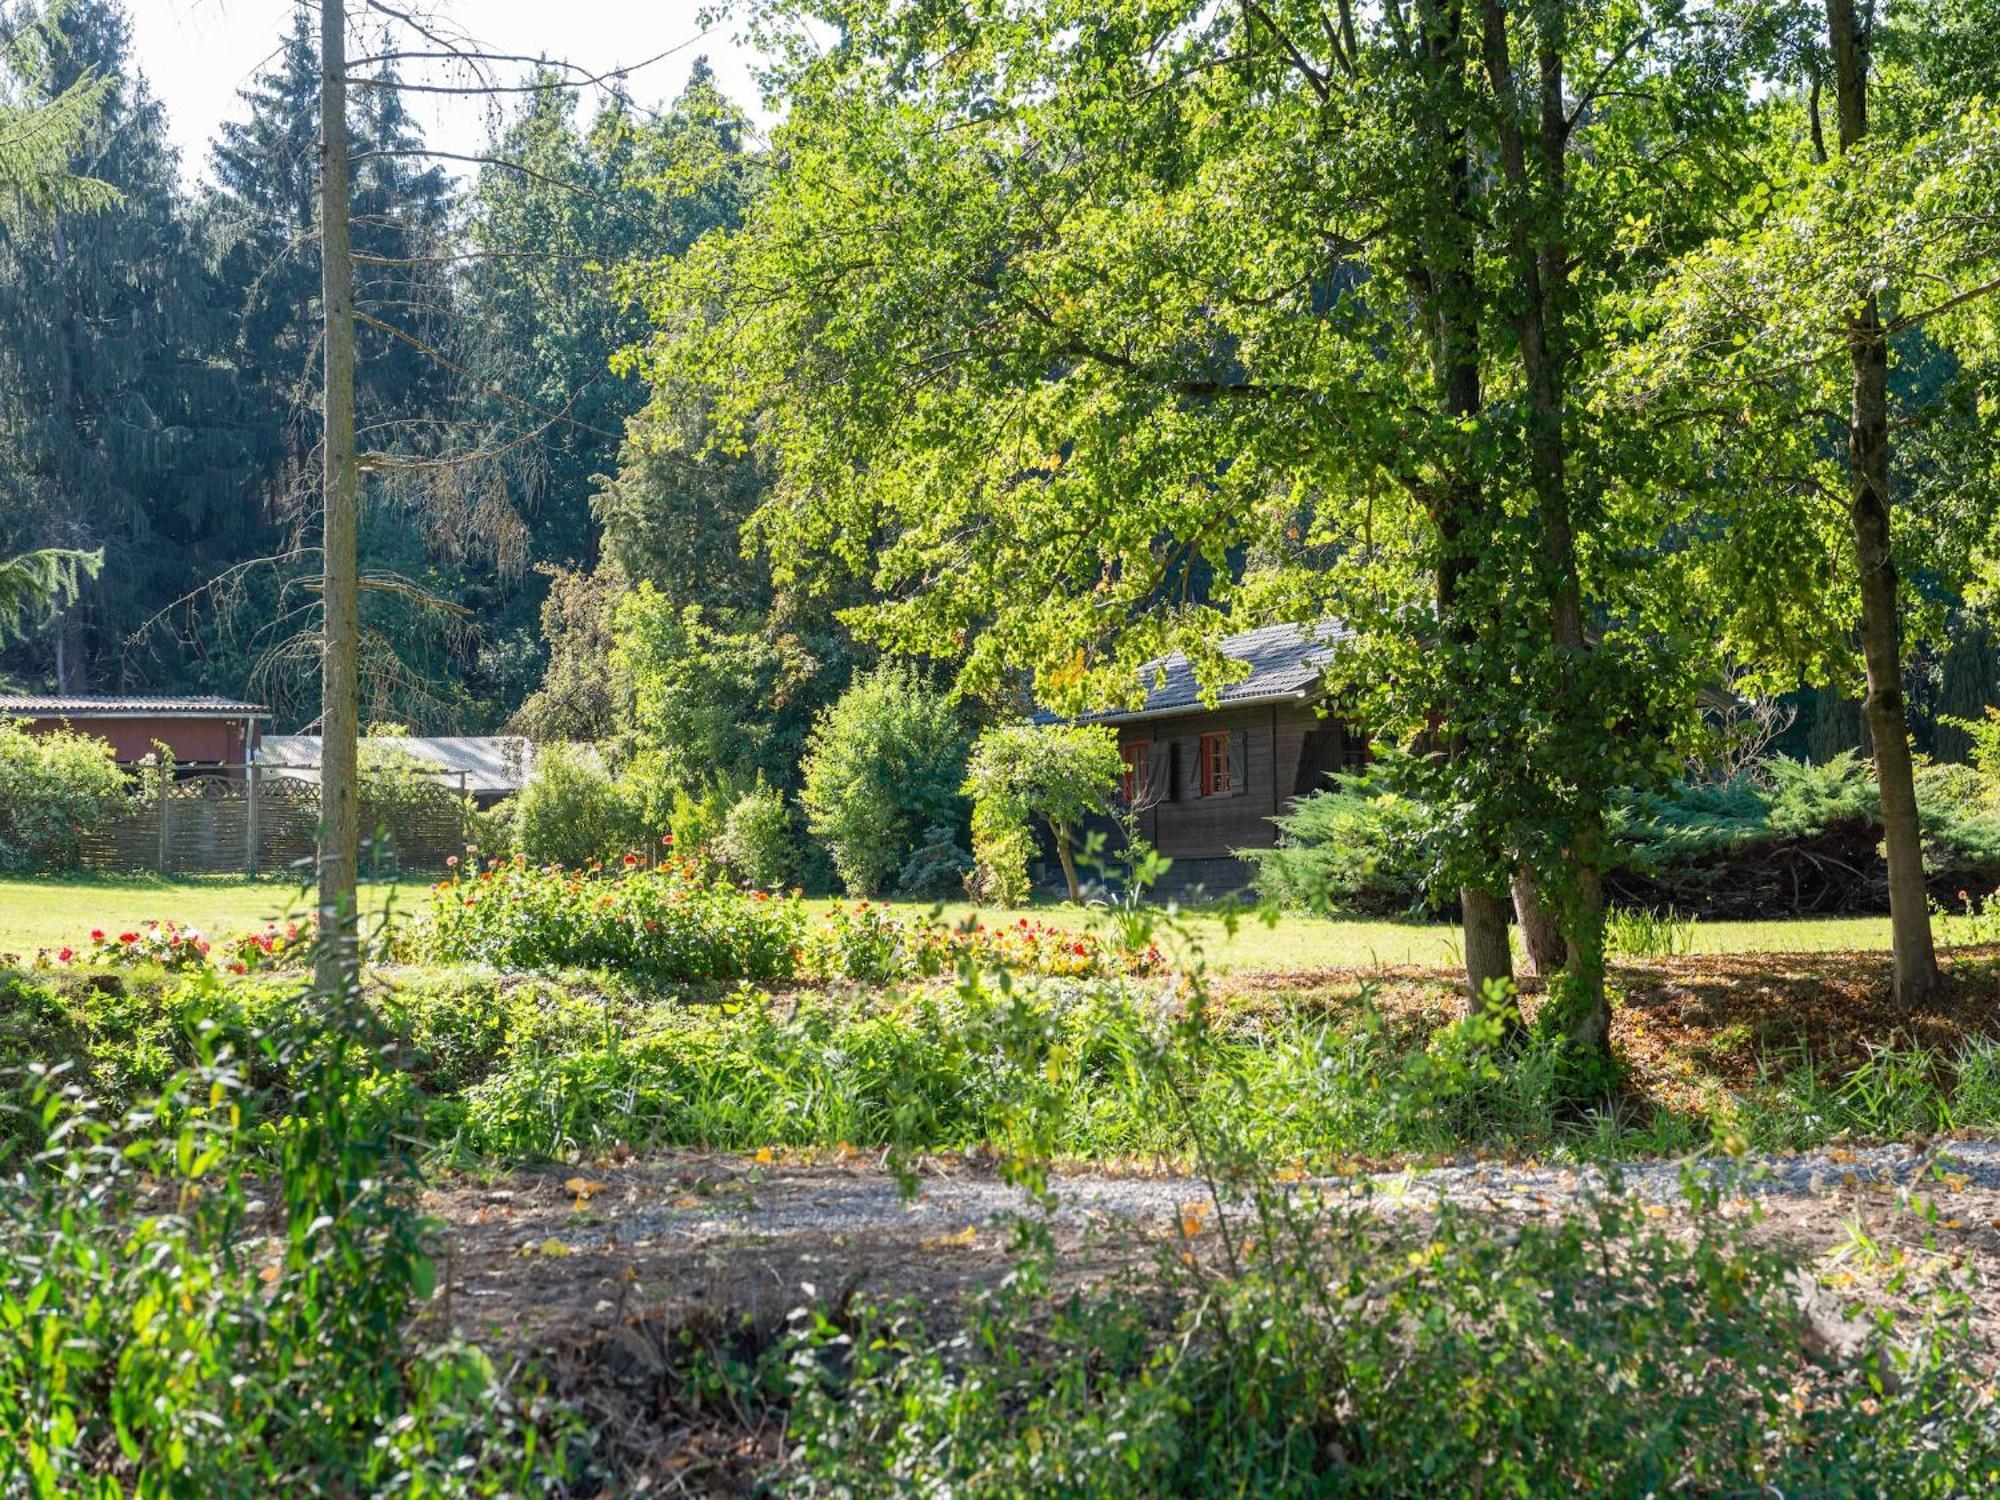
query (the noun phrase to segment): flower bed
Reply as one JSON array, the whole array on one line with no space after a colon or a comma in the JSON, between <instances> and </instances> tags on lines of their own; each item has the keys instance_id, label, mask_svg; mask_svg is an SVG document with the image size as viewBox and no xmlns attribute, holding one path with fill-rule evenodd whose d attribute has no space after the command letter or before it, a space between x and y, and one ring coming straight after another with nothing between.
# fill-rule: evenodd
<instances>
[{"instance_id":1,"label":"flower bed","mask_svg":"<svg viewBox=\"0 0 2000 1500\"><path fill-rule=\"evenodd\" d=\"M798 900L740 889L706 877L689 861L643 871L630 855L621 873L532 866L519 857L453 876L433 886L426 914L401 939L402 956L426 963L479 963L516 971L573 968L605 969L670 983L790 978L805 923Z\"/></svg>"},{"instance_id":2,"label":"flower bed","mask_svg":"<svg viewBox=\"0 0 2000 1500\"><path fill-rule=\"evenodd\" d=\"M1096 936L1028 918L993 926L977 921L953 927L908 921L873 903L862 902L852 907L837 907L809 932L802 957L802 971L812 977L882 983L949 973L967 965L980 969L998 968L1053 977L1100 978L1159 973L1164 963L1156 946L1135 952L1115 948Z\"/></svg>"}]
</instances>

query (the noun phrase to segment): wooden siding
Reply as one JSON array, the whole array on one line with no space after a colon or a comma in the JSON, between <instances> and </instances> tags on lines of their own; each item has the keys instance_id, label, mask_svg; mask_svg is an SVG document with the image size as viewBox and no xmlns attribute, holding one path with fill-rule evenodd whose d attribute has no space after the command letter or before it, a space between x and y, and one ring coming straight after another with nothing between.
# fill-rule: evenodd
<instances>
[{"instance_id":1,"label":"wooden siding","mask_svg":"<svg viewBox=\"0 0 2000 1500\"><path fill-rule=\"evenodd\" d=\"M1272 818L1285 810L1297 789L1301 756L1310 732L1335 728L1339 721L1321 717L1311 705L1282 704L1187 713L1119 726L1121 746L1141 741L1172 745L1173 786L1165 793L1155 786L1138 819L1140 833L1165 857L1188 860L1225 858L1237 849L1271 847L1277 840ZM1202 734L1226 730L1243 734L1245 785L1242 794L1213 797L1190 796L1184 768L1194 763Z\"/></svg>"}]
</instances>

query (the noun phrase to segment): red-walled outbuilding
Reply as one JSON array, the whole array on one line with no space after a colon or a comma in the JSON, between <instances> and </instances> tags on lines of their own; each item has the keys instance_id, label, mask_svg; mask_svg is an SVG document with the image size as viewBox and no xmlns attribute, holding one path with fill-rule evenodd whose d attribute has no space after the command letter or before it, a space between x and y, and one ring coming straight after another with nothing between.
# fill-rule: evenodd
<instances>
[{"instance_id":1,"label":"red-walled outbuilding","mask_svg":"<svg viewBox=\"0 0 2000 1500\"><path fill-rule=\"evenodd\" d=\"M0 720L24 721L30 734L66 729L108 740L118 761L130 765L154 753L154 741L168 745L179 767L226 766L239 770L257 748L269 711L261 705L211 697L165 698L63 695L59 696L0 696Z\"/></svg>"}]
</instances>

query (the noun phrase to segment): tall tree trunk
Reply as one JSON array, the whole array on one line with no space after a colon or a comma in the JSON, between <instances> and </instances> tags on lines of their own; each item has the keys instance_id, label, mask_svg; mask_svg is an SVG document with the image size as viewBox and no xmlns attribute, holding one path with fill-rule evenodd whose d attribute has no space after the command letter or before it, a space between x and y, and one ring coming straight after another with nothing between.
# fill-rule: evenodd
<instances>
[{"instance_id":1,"label":"tall tree trunk","mask_svg":"<svg viewBox=\"0 0 2000 1500\"><path fill-rule=\"evenodd\" d=\"M1432 117L1449 131L1440 154L1446 165L1442 190L1434 202L1425 266L1416 273L1419 299L1429 304L1434 372L1441 412L1459 426L1479 413L1482 403L1479 328L1480 293L1474 269L1470 201L1472 191L1471 138L1466 124L1469 110L1444 108L1442 96ZM1470 455L1460 459L1460 470L1429 502L1438 539L1435 590L1439 626L1463 644L1475 637L1463 610L1463 590L1474 565L1483 490ZM1460 890L1467 1004L1474 1012L1489 1005L1489 995L1513 988L1513 971L1504 901L1490 890L1468 885ZM1439 6L1426 28L1423 47L1431 85L1442 95L1460 87L1464 64L1463 6L1455 2ZM1463 753L1462 736L1453 733L1445 751L1455 758Z\"/></svg>"},{"instance_id":2,"label":"tall tree trunk","mask_svg":"<svg viewBox=\"0 0 2000 1500\"><path fill-rule=\"evenodd\" d=\"M323 253L324 362L321 829L318 865L319 985L328 992L349 992L358 982L359 961L357 891L358 833L358 567L357 560L358 498L354 406L355 333L349 238L349 151L345 103L345 17L343 0L321 0L321 135L320 224Z\"/></svg>"},{"instance_id":3,"label":"tall tree trunk","mask_svg":"<svg viewBox=\"0 0 2000 1500\"><path fill-rule=\"evenodd\" d=\"M1564 681L1556 686L1562 704L1577 705L1580 695L1573 680L1587 652L1565 441L1568 354L1566 321L1570 250L1566 228L1568 104L1564 91L1564 13L1560 1L1536 8L1534 161L1529 160L1529 136L1513 68L1507 6L1500 0L1482 0L1484 66L1494 98L1501 172L1513 190L1511 237L1517 333L1526 394L1529 473L1542 529L1541 575L1547 592L1550 638ZM1605 839L1601 806L1580 805L1572 809L1558 908L1566 946L1564 1029L1570 1040L1593 1050L1608 1049L1610 1020L1603 964L1602 875Z\"/></svg>"},{"instance_id":4,"label":"tall tree trunk","mask_svg":"<svg viewBox=\"0 0 2000 1500\"><path fill-rule=\"evenodd\" d=\"M1849 435L1850 519L1855 542L1861 595L1861 634L1867 682L1865 706L1882 810L1889 883L1895 994L1906 1007L1923 1003L1935 994L1939 982L1922 861L1922 844L1902 683L1896 574L1892 550L1887 381L1887 345L1876 296L1871 292L1849 318L1848 335L1852 372L1852 400ZM1854 149L1866 137L1867 39L1857 29L1853 0L1825 0L1835 77L1841 153Z\"/></svg>"},{"instance_id":5,"label":"tall tree trunk","mask_svg":"<svg viewBox=\"0 0 2000 1500\"><path fill-rule=\"evenodd\" d=\"M1517 925L1522 933L1527 973L1545 981L1562 968L1566 955L1566 947L1560 923L1543 899L1539 879L1529 867L1522 865L1514 873L1511 890Z\"/></svg>"}]
</instances>

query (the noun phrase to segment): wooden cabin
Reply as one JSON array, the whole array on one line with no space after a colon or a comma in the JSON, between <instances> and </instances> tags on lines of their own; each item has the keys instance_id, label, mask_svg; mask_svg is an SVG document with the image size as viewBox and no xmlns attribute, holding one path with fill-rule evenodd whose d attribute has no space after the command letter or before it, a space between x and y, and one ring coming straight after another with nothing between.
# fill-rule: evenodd
<instances>
[{"instance_id":1,"label":"wooden cabin","mask_svg":"<svg viewBox=\"0 0 2000 1500\"><path fill-rule=\"evenodd\" d=\"M1183 895L1198 889L1211 895L1240 891L1255 872L1235 851L1272 846L1278 834L1272 820L1297 797L1328 786L1331 773L1360 768L1367 760L1367 739L1359 727L1325 711L1324 668L1346 631L1330 623L1312 627L1278 625L1233 635L1219 643L1224 656L1246 663L1250 672L1222 686L1208 705L1188 659L1178 652L1144 668L1148 696L1137 708L1087 715L1088 721L1115 725L1127 769L1120 795L1135 812L1139 834L1173 862L1160 893Z\"/></svg>"}]
</instances>

